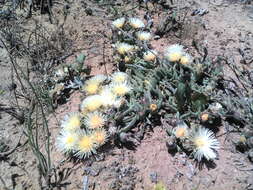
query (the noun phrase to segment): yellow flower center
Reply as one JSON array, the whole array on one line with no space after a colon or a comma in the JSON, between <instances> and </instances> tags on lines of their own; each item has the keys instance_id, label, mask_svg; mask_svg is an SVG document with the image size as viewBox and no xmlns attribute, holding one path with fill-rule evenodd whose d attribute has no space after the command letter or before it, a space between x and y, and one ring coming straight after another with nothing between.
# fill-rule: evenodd
<instances>
[{"instance_id":1,"label":"yellow flower center","mask_svg":"<svg viewBox=\"0 0 253 190\"><path fill-rule=\"evenodd\" d=\"M179 128L178 130L177 128L175 135L177 138L184 137L186 132L186 129L184 128Z\"/></svg>"},{"instance_id":2,"label":"yellow flower center","mask_svg":"<svg viewBox=\"0 0 253 190\"><path fill-rule=\"evenodd\" d=\"M130 20L130 24L129 22L130 26L132 26L134 28L139 28L143 27L143 23L139 20L132 20L131 22Z\"/></svg>"},{"instance_id":3,"label":"yellow flower center","mask_svg":"<svg viewBox=\"0 0 253 190\"><path fill-rule=\"evenodd\" d=\"M114 26L117 28L122 28L124 24L124 22L119 22L119 21L115 23L114 22Z\"/></svg>"},{"instance_id":4,"label":"yellow flower center","mask_svg":"<svg viewBox=\"0 0 253 190\"><path fill-rule=\"evenodd\" d=\"M151 38L150 34L142 33L138 35L138 39L142 41L146 41L150 39Z\"/></svg>"},{"instance_id":5,"label":"yellow flower center","mask_svg":"<svg viewBox=\"0 0 253 190\"><path fill-rule=\"evenodd\" d=\"M188 64L190 60L189 59L187 56L182 56L180 60L180 63L183 64Z\"/></svg>"},{"instance_id":6,"label":"yellow flower center","mask_svg":"<svg viewBox=\"0 0 253 190\"><path fill-rule=\"evenodd\" d=\"M152 111L156 111L158 107L157 106L156 104L150 104L150 110Z\"/></svg>"},{"instance_id":7,"label":"yellow flower center","mask_svg":"<svg viewBox=\"0 0 253 190\"><path fill-rule=\"evenodd\" d=\"M122 28L125 22L125 18L120 18L112 22L112 25L116 27L117 28Z\"/></svg>"},{"instance_id":8,"label":"yellow flower center","mask_svg":"<svg viewBox=\"0 0 253 190\"><path fill-rule=\"evenodd\" d=\"M97 101L91 102L88 104L87 103L87 107L86 107L88 111L92 111L91 112L96 110L100 108L102 106L102 102L98 100Z\"/></svg>"},{"instance_id":9,"label":"yellow flower center","mask_svg":"<svg viewBox=\"0 0 253 190\"><path fill-rule=\"evenodd\" d=\"M81 122L79 117L77 116L72 116L69 120L67 126L66 127L71 130L74 129L79 128L77 127L81 126Z\"/></svg>"},{"instance_id":10,"label":"yellow flower center","mask_svg":"<svg viewBox=\"0 0 253 190\"><path fill-rule=\"evenodd\" d=\"M209 119L209 115L206 113L205 113L201 115L201 120L205 122L206 121Z\"/></svg>"},{"instance_id":11,"label":"yellow flower center","mask_svg":"<svg viewBox=\"0 0 253 190\"><path fill-rule=\"evenodd\" d=\"M131 60L131 58L127 56L125 56L124 59L125 63L129 63Z\"/></svg>"},{"instance_id":12,"label":"yellow flower center","mask_svg":"<svg viewBox=\"0 0 253 190\"><path fill-rule=\"evenodd\" d=\"M126 53L126 49L124 47L120 47L117 49L119 54L125 54Z\"/></svg>"},{"instance_id":13,"label":"yellow flower center","mask_svg":"<svg viewBox=\"0 0 253 190\"><path fill-rule=\"evenodd\" d=\"M144 55L144 60L147 61L151 61L155 60L156 57L153 53L149 53Z\"/></svg>"},{"instance_id":14,"label":"yellow flower center","mask_svg":"<svg viewBox=\"0 0 253 190\"><path fill-rule=\"evenodd\" d=\"M199 137L199 139L198 137L195 141L195 146L196 144L197 148L201 148L205 146L206 146L207 143L205 139Z\"/></svg>"},{"instance_id":15,"label":"yellow flower center","mask_svg":"<svg viewBox=\"0 0 253 190\"><path fill-rule=\"evenodd\" d=\"M92 128L98 128L102 126L103 124L103 117L102 119L99 115L95 115L90 118L90 123Z\"/></svg>"},{"instance_id":16,"label":"yellow flower center","mask_svg":"<svg viewBox=\"0 0 253 190\"><path fill-rule=\"evenodd\" d=\"M133 46L126 44L122 44L124 45L120 45L117 49L118 53L122 55L127 54L125 53L129 52L133 50Z\"/></svg>"},{"instance_id":17,"label":"yellow flower center","mask_svg":"<svg viewBox=\"0 0 253 190\"><path fill-rule=\"evenodd\" d=\"M170 53L168 57L169 59L169 61L174 62L179 61L182 55L180 52L173 52L175 53Z\"/></svg>"},{"instance_id":18,"label":"yellow flower center","mask_svg":"<svg viewBox=\"0 0 253 190\"><path fill-rule=\"evenodd\" d=\"M127 89L125 86L121 85L116 85L118 86L115 86L113 90L115 94L122 96L126 94L128 90Z\"/></svg>"},{"instance_id":19,"label":"yellow flower center","mask_svg":"<svg viewBox=\"0 0 253 190\"><path fill-rule=\"evenodd\" d=\"M88 92L86 93L90 95L91 94L96 94L99 88L99 85L95 83L91 83L87 84L87 86L85 87L85 91Z\"/></svg>"},{"instance_id":20,"label":"yellow flower center","mask_svg":"<svg viewBox=\"0 0 253 190\"><path fill-rule=\"evenodd\" d=\"M137 23L131 23L130 25L134 28L139 28L140 25Z\"/></svg>"},{"instance_id":21,"label":"yellow flower center","mask_svg":"<svg viewBox=\"0 0 253 190\"><path fill-rule=\"evenodd\" d=\"M244 135L240 136L239 142L240 141L242 143L246 143L246 138Z\"/></svg>"},{"instance_id":22,"label":"yellow flower center","mask_svg":"<svg viewBox=\"0 0 253 190\"><path fill-rule=\"evenodd\" d=\"M81 138L78 144L79 144L79 149L84 152L86 152L91 151L93 147L93 143L92 139L88 136L85 136Z\"/></svg>"},{"instance_id":23,"label":"yellow flower center","mask_svg":"<svg viewBox=\"0 0 253 190\"><path fill-rule=\"evenodd\" d=\"M106 134L105 136L104 132L97 132L94 134L95 142L98 143L100 145L104 144L106 140Z\"/></svg>"},{"instance_id":24,"label":"yellow flower center","mask_svg":"<svg viewBox=\"0 0 253 190\"><path fill-rule=\"evenodd\" d=\"M66 139L66 144L68 145L72 145L74 141L75 140L73 136L68 136Z\"/></svg>"},{"instance_id":25,"label":"yellow flower center","mask_svg":"<svg viewBox=\"0 0 253 190\"><path fill-rule=\"evenodd\" d=\"M150 85L150 82L148 80L144 80L144 82L146 85Z\"/></svg>"},{"instance_id":26,"label":"yellow flower center","mask_svg":"<svg viewBox=\"0 0 253 190\"><path fill-rule=\"evenodd\" d=\"M121 83L125 81L126 79L126 77L122 75L119 75L115 77L114 80L116 82Z\"/></svg>"}]
</instances>

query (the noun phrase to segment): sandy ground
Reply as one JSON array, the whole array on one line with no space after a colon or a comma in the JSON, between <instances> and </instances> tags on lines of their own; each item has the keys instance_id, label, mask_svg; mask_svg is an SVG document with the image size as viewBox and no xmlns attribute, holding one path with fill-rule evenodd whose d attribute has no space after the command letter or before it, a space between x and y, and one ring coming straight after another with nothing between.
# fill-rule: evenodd
<instances>
[{"instance_id":1,"label":"sandy ground","mask_svg":"<svg viewBox=\"0 0 253 190\"><path fill-rule=\"evenodd\" d=\"M90 189L97 190L152 190L156 182L161 182L170 190L217 189L226 190L253 189L252 163L249 162L245 155L236 151L231 141L225 139L225 135L218 138L221 145L219 152L219 159L215 161L213 166L205 165L201 168L197 167L195 162L182 153L174 155L169 154L166 147L167 136L161 127L155 127L153 131L149 132L139 146L132 150L116 147L112 145L105 148L101 155L84 162L67 161L61 166L59 171L66 175L59 189L77 190L83 188L83 181L85 176L89 178ZM180 6L190 7L182 39L176 38L171 33L151 43L154 48L162 53L164 47L171 44L180 42L187 47L192 54L198 55L192 46L192 40L207 45L209 54L212 58L219 55L227 56L230 61L250 67L253 63L253 4L246 4L241 1L223 0L192 0L183 2ZM112 57L112 48L109 40L102 35L110 35L109 19L104 10L98 7L94 15L88 16L85 11L91 4L86 5L81 1L71 2L70 13L64 25L65 32L75 41L74 47L87 55L86 63L92 67L92 74L109 73L115 68ZM4 159L0 158L0 175L9 189L21 190L26 189L39 189L37 178L36 161L26 142L23 138L16 152ZM67 103L58 107L55 112L56 118L52 115L49 116L50 126L50 131L52 135L52 157L54 165L58 165L65 157L60 153L56 151L54 140L59 130L59 122L66 113L78 110L82 95L78 92L73 92ZM0 75L1 79L1 89L7 89L5 94L1 96L0 104L9 102L11 92L8 87L11 83L10 78L10 69L5 50L0 46L0 66L3 71ZM17 121L6 114L1 114L0 125L0 134L9 141L10 145L15 143L19 133ZM199 8L207 9L208 13L202 16L191 16L191 12ZM158 22L161 18L156 11L153 15L154 23ZM54 11L59 15L63 14L62 9L56 6ZM46 16L38 18L51 27ZM144 14L142 10L136 12L140 17ZM75 57L68 57L67 62L73 61ZM63 17L59 17L59 23L63 22ZM238 138L234 135L226 139ZM4 187L0 182L0 190ZM220 134L224 133L221 129Z\"/></svg>"}]
</instances>

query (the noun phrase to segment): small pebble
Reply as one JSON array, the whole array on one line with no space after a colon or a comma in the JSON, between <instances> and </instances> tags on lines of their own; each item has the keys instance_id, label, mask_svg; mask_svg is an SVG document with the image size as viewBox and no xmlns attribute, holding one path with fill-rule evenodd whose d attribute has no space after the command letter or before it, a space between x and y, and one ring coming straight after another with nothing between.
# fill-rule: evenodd
<instances>
[{"instance_id":1,"label":"small pebble","mask_svg":"<svg viewBox=\"0 0 253 190\"><path fill-rule=\"evenodd\" d=\"M157 183L158 179L157 180L158 177L156 172L152 172L151 174L150 172L150 179L152 183Z\"/></svg>"}]
</instances>

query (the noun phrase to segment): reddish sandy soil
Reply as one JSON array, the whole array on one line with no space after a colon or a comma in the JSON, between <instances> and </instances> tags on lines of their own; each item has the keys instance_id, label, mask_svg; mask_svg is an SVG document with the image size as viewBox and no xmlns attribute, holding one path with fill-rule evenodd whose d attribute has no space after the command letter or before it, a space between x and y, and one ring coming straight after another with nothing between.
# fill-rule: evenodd
<instances>
[{"instance_id":1,"label":"reddish sandy soil","mask_svg":"<svg viewBox=\"0 0 253 190\"><path fill-rule=\"evenodd\" d=\"M167 152L166 142L168 137L161 125L148 133L140 144L133 150L117 147L113 145L106 146L100 155L83 162L65 161L58 169L66 175L59 188L71 190L83 189L83 180L88 177L90 190L152 190L156 182L161 182L170 190L201 190L205 189L212 190L230 190L253 189L252 163L248 161L246 155L236 151L232 141L239 136L235 135L226 136L222 127L217 135L221 146L219 153L219 158L215 160L213 166L205 165L200 169L193 160L188 158L183 152L172 155ZM247 67L251 67L253 60L253 4L245 4L240 1L224 0L198 0L184 1L178 1L181 7L190 7L183 30L183 38L179 39L171 34L166 35L160 39L152 41L153 48L162 53L165 46L180 42L187 47L188 51L194 55L199 56L192 46L193 40L207 45L209 54L213 58L219 55L227 56L232 61L241 65L243 58L247 61ZM74 40L75 51L87 54L86 64L91 66L92 74L111 73L115 68L112 56L113 52L110 39L102 36L111 36L109 25L110 19L102 8L97 7L97 11L91 16L86 15L82 0L71 3L70 12L64 25L65 32ZM26 189L39 189L37 178L36 161L26 141L22 138L19 148L6 159L0 160L0 175L9 189L21 190ZM52 136L52 158L54 166L58 166L61 161L65 160L65 156L58 152L55 147L55 138L59 131L59 122L68 112L77 111L83 95L79 92L74 90L66 104L58 106L54 115L49 116L50 131ZM8 128L0 127L0 134L12 134L7 137L11 144L15 144L15 139L18 135L18 124L8 116L3 113L0 125L6 126L7 122ZM0 67L8 71L8 67L1 66L7 63L6 54L1 47L0 56ZM191 12L198 8L208 9L208 13L202 16L191 16ZM61 24L63 21L63 9L56 6L54 10ZM156 11L153 15L155 26L161 18ZM43 23L48 23L48 18L45 16L39 19ZM143 10L137 10L136 16L144 16ZM65 61L73 62L76 57L72 56ZM239 47L244 53L244 57L238 52ZM2 81L9 76L0 75ZM5 188L0 181L0 189ZM7 88L8 84L0 84ZM54 26L47 24L49 28ZM93 5L88 3L88 7Z\"/></svg>"}]
</instances>

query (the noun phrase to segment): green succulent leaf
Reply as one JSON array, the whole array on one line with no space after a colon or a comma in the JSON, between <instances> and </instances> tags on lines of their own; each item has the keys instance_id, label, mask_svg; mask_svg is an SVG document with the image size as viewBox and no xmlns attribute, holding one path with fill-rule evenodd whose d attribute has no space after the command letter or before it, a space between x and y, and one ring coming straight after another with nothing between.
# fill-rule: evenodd
<instances>
[{"instance_id":1,"label":"green succulent leaf","mask_svg":"<svg viewBox=\"0 0 253 190\"><path fill-rule=\"evenodd\" d=\"M0 89L0 95L2 95L6 92L4 90Z\"/></svg>"},{"instance_id":2,"label":"green succulent leaf","mask_svg":"<svg viewBox=\"0 0 253 190\"><path fill-rule=\"evenodd\" d=\"M187 91L185 91L186 85L184 83L180 82L178 85L175 95L177 102L178 109L181 111L182 109L183 111L183 108L186 102L185 92Z\"/></svg>"},{"instance_id":3,"label":"green succulent leaf","mask_svg":"<svg viewBox=\"0 0 253 190\"><path fill-rule=\"evenodd\" d=\"M176 90L175 96L177 103L178 110L181 112L185 109L186 104L188 103L191 96L191 89L188 83L179 82L178 86Z\"/></svg>"},{"instance_id":4,"label":"green succulent leaf","mask_svg":"<svg viewBox=\"0 0 253 190\"><path fill-rule=\"evenodd\" d=\"M76 57L76 62L80 64L83 64L86 58L86 55L82 53Z\"/></svg>"},{"instance_id":5,"label":"green succulent leaf","mask_svg":"<svg viewBox=\"0 0 253 190\"><path fill-rule=\"evenodd\" d=\"M194 92L191 97L192 109L192 110L196 112L197 111L203 111L205 108L208 102L208 97L202 93L196 92Z\"/></svg>"}]
</instances>

